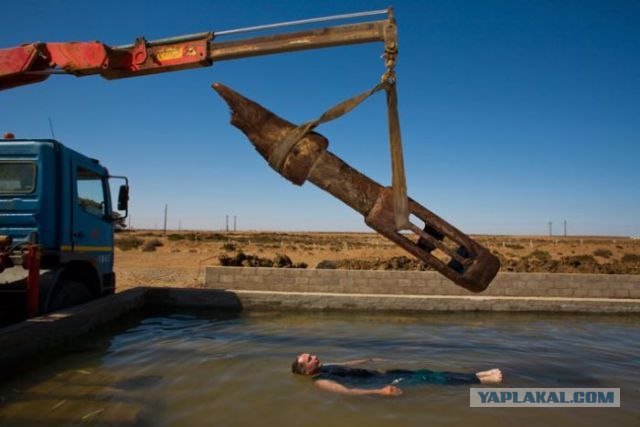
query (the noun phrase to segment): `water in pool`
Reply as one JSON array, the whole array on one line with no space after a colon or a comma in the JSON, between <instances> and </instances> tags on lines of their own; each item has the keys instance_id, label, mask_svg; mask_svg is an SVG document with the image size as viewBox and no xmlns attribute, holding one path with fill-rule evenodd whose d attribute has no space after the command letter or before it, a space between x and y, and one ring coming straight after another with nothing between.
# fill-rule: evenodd
<instances>
[{"instance_id":1,"label":"water in pool","mask_svg":"<svg viewBox=\"0 0 640 427\"><path fill-rule=\"evenodd\" d=\"M0 385L0 426L59 426L82 425L153 426L368 426L381 424L392 426L459 425L487 426L528 424L571 425L640 425L640 335L639 316L487 314L374 315L263 313L228 314L212 312L172 312L130 317L71 347L63 356L56 356L28 374ZM390 359L372 367L445 370L471 372L496 367L503 368L506 387L621 387L621 408L469 408L469 386L429 385L406 390L401 397L347 396L319 390L310 379L289 373L293 358L302 351L315 352L326 362L372 357Z\"/></svg>"}]
</instances>

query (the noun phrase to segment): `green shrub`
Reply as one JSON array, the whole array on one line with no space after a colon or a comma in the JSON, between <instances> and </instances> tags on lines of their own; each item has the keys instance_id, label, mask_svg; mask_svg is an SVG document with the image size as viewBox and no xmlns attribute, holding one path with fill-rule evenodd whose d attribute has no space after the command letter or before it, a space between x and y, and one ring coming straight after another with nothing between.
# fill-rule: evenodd
<instances>
[{"instance_id":1,"label":"green shrub","mask_svg":"<svg viewBox=\"0 0 640 427\"><path fill-rule=\"evenodd\" d=\"M144 240L139 238L135 236L125 236L120 238L116 238L114 245L121 250L125 251L133 249L136 249L141 246L144 242Z\"/></svg>"},{"instance_id":2,"label":"green shrub","mask_svg":"<svg viewBox=\"0 0 640 427\"><path fill-rule=\"evenodd\" d=\"M247 255L240 251L234 257L230 257L226 255L221 255L217 258L222 266L233 266L256 267L273 267L273 261L253 255Z\"/></svg>"},{"instance_id":3,"label":"green shrub","mask_svg":"<svg viewBox=\"0 0 640 427\"><path fill-rule=\"evenodd\" d=\"M152 239L144 243L142 247L142 251L145 252L151 252L155 251L157 247L159 247L163 246L163 244L160 240L156 239Z\"/></svg>"},{"instance_id":4,"label":"green shrub","mask_svg":"<svg viewBox=\"0 0 640 427\"><path fill-rule=\"evenodd\" d=\"M551 256L549 252L541 250L534 250L529 256L529 257L534 258L540 261L546 262L551 260Z\"/></svg>"},{"instance_id":5,"label":"green shrub","mask_svg":"<svg viewBox=\"0 0 640 427\"><path fill-rule=\"evenodd\" d=\"M231 257L224 254L218 257L221 266L227 266L260 267L292 268L308 268L307 264L302 262L294 264L288 256L279 254L272 260L254 255L246 254L240 251L235 256Z\"/></svg>"},{"instance_id":6,"label":"green shrub","mask_svg":"<svg viewBox=\"0 0 640 427\"><path fill-rule=\"evenodd\" d=\"M202 240L217 241L221 241L226 239L227 237L220 233L209 233L202 236Z\"/></svg>"},{"instance_id":7,"label":"green shrub","mask_svg":"<svg viewBox=\"0 0 640 427\"><path fill-rule=\"evenodd\" d=\"M621 261L624 263L640 263L640 255L625 253L621 259Z\"/></svg>"},{"instance_id":8,"label":"green shrub","mask_svg":"<svg viewBox=\"0 0 640 427\"><path fill-rule=\"evenodd\" d=\"M273 265L274 267L283 268L291 268L293 264L291 260L287 255L281 254L276 254L276 255L273 260Z\"/></svg>"},{"instance_id":9,"label":"green shrub","mask_svg":"<svg viewBox=\"0 0 640 427\"><path fill-rule=\"evenodd\" d=\"M505 247L512 249L517 249L515 250L524 249L524 248L525 247L519 244L506 244Z\"/></svg>"},{"instance_id":10,"label":"green shrub","mask_svg":"<svg viewBox=\"0 0 640 427\"><path fill-rule=\"evenodd\" d=\"M602 257L603 258L607 258L611 257L612 253L611 251L607 249L603 249L599 248L600 249L596 249L593 253L594 256Z\"/></svg>"},{"instance_id":11,"label":"green shrub","mask_svg":"<svg viewBox=\"0 0 640 427\"><path fill-rule=\"evenodd\" d=\"M322 260L316 265L316 269L334 269L338 268L338 261L330 260Z\"/></svg>"},{"instance_id":12,"label":"green shrub","mask_svg":"<svg viewBox=\"0 0 640 427\"><path fill-rule=\"evenodd\" d=\"M592 256L588 255L577 255L573 256L568 256L561 259L562 264L569 266L576 269L584 268L593 267L598 265L598 263Z\"/></svg>"}]
</instances>

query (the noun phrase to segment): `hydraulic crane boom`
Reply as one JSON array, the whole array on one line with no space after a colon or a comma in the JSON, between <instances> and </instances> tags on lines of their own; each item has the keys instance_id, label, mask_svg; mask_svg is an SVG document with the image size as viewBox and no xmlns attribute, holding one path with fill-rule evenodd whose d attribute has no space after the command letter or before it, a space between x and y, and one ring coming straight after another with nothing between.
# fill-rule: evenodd
<instances>
[{"instance_id":1,"label":"hydraulic crane boom","mask_svg":"<svg viewBox=\"0 0 640 427\"><path fill-rule=\"evenodd\" d=\"M46 79L52 74L71 74L77 76L100 75L108 80L210 66L215 62L254 56L372 42L384 42L387 55L395 57L397 34L393 13L390 9L359 14L342 15L340 18L388 14L385 20L338 26L223 42L214 42L215 37L241 32L245 29L219 32L208 32L151 41L138 37L133 44L124 46L110 46L100 42L29 43L18 47L0 49L0 90L40 82ZM275 24L247 29L252 30L303 23L308 21L298 21L291 23ZM313 22L318 22L324 18L316 18Z\"/></svg>"}]
</instances>

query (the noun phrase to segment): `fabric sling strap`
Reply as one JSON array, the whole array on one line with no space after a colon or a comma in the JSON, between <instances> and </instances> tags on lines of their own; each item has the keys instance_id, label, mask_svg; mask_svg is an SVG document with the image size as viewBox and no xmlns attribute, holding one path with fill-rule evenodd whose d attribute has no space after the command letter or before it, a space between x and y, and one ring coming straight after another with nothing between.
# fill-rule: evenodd
<instances>
[{"instance_id":1,"label":"fabric sling strap","mask_svg":"<svg viewBox=\"0 0 640 427\"><path fill-rule=\"evenodd\" d=\"M336 119L351 111L376 92L385 89L387 97L388 120L392 167L392 184L394 199L394 213L396 229L401 230L410 228L407 193L398 114L397 109L397 95L395 78L385 74L382 82L369 90L337 104L326 111L317 119L305 123L291 130L272 152L268 160L271 167L280 172L289 153L300 140L319 125Z\"/></svg>"}]
</instances>

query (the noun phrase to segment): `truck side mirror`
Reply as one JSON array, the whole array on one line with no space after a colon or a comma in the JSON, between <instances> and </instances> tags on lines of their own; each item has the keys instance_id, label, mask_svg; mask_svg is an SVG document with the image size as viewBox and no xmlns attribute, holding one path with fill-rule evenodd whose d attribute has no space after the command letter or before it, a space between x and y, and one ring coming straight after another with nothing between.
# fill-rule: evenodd
<instances>
[{"instance_id":1,"label":"truck side mirror","mask_svg":"<svg viewBox=\"0 0 640 427\"><path fill-rule=\"evenodd\" d=\"M128 210L129 192L129 186L127 185L121 185L119 189L118 200L118 210L124 211Z\"/></svg>"}]
</instances>

